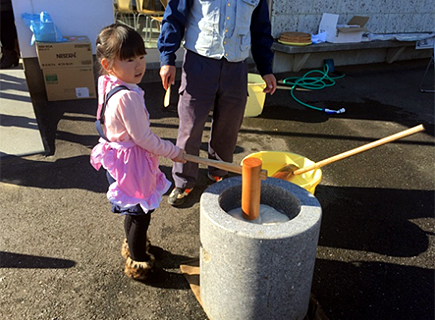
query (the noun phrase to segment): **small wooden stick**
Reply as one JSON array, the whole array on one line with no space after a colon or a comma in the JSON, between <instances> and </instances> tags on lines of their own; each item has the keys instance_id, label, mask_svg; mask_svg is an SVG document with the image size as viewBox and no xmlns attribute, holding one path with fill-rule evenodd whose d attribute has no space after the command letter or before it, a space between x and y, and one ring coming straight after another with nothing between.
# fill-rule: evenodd
<instances>
[{"instance_id":1,"label":"small wooden stick","mask_svg":"<svg viewBox=\"0 0 435 320\"><path fill-rule=\"evenodd\" d=\"M276 89L288 90L292 90L294 86L278 85L277 84ZM265 83L254 83L248 82L248 85L255 86L265 86ZM294 89L297 91L311 91L313 90L297 87Z\"/></svg>"},{"instance_id":2,"label":"small wooden stick","mask_svg":"<svg viewBox=\"0 0 435 320\"><path fill-rule=\"evenodd\" d=\"M277 85L276 89L287 90L291 90L295 87L293 86L285 86ZM295 90L298 91L312 91L312 90L304 88L296 87Z\"/></svg>"},{"instance_id":3,"label":"small wooden stick","mask_svg":"<svg viewBox=\"0 0 435 320\"><path fill-rule=\"evenodd\" d=\"M169 106L170 104L171 87L170 83L166 91L164 99L164 106L165 108Z\"/></svg>"},{"instance_id":4,"label":"small wooden stick","mask_svg":"<svg viewBox=\"0 0 435 320\"><path fill-rule=\"evenodd\" d=\"M242 194L241 205L243 217L249 220L254 220L259 216L260 206L261 184L260 174L262 163L261 159L255 158L247 158L242 161Z\"/></svg>"}]
</instances>

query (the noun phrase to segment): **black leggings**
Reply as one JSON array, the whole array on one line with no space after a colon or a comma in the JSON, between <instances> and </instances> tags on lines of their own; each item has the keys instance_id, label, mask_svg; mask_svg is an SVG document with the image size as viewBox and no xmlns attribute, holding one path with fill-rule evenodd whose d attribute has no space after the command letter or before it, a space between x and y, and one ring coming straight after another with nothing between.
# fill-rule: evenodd
<instances>
[{"instance_id":1,"label":"black leggings","mask_svg":"<svg viewBox=\"0 0 435 320\"><path fill-rule=\"evenodd\" d=\"M130 252L131 259L138 261L149 261L150 257L146 251L146 235L150 223L151 215L150 211L146 214L136 215L125 214L124 227L126 236Z\"/></svg>"},{"instance_id":2,"label":"black leggings","mask_svg":"<svg viewBox=\"0 0 435 320\"><path fill-rule=\"evenodd\" d=\"M120 213L125 216L124 223L124 228L129 248L131 260L140 261L149 261L150 257L146 250L146 237L151 218L151 213L155 210L150 210L146 214L140 206L140 205L127 209L123 209L116 205L112 204L112 212L116 213ZM116 181L106 170L106 175L109 185Z\"/></svg>"}]
</instances>

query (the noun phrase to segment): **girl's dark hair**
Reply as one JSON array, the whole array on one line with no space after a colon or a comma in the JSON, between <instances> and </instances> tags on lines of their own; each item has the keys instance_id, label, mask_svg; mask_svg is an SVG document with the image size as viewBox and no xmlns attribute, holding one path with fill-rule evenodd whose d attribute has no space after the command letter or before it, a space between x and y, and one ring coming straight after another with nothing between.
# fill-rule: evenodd
<instances>
[{"instance_id":1,"label":"girl's dark hair","mask_svg":"<svg viewBox=\"0 0 435 320\"><path fill-rule=\"evenodd\" d=\"M100 72L102 75L105 71L101 66L101 60L106 57L110 66L116 58L124 60L138 56L145 55L146 53L144 42L140 34L130 27L122 24L115 23L102 29L97 38L96 45L96 56L100 66Z\"/></svg>"}]
</instances>

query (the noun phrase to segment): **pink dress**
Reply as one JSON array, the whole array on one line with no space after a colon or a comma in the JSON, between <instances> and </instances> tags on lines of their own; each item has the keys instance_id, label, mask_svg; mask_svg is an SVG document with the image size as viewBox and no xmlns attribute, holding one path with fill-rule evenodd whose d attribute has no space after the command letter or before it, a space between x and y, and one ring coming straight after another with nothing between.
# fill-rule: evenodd
<instances>
[{"instance_id":1,"label":"pink dress","mask_svg":"<svg viewBox=\"0 0 435 320\"><path fill-rule=\"evenodd\" d=\"M162 139L155 135L150 129L149 113L146 108L143 96L144 92L139 86L123 82L112 76L101 76L98 81L99 103L97 115L99 115L105 95L114 87L120 85L126 85L130 90L122 90L113 95L106 105L105 118L103 129L110 143L104 139L100 138L99 142L93 149L91 153L91 163L95 169L99 170L101 166L109 172L116 181L109 186L107 197L111 203L115 204L125 210L139 204L145 213L158 207L161 201L162 196L169 188L171 184L160 170L158 156L174 159L178 154L180 149L170 142Z\"/></svg>"}]
</instances>

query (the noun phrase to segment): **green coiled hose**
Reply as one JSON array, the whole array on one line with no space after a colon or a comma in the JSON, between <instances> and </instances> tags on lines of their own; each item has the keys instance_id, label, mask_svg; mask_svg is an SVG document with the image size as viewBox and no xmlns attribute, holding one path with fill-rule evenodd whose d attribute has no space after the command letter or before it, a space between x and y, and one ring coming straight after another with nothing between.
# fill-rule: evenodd
<instances>
[{"instance_id":1,"label":"green coiled hose","mask_svg":"<svg viewBox=\"0 0 435 320\"><path fill-rule=\"evenodd\" d=\"M312 90L320 90L325 88L330 87L335 85L335 80L342 78L346 75L342 74L335 76L329 76L329 67L326 62L323 67L323 71L319 70L312 70L306 73L301 77L289 77L284 79L283 82L284 84L292 86L290 93L293 99L303 106L316 110L325 112L328 114L336 114L345 112L344 108L337 110L333 110L325 108L321 108L310 105L300 100L295 96L294 92L297 87ZM321 76L312 76L317 73Z\"/></svg>"}]
</instances>

